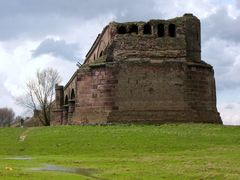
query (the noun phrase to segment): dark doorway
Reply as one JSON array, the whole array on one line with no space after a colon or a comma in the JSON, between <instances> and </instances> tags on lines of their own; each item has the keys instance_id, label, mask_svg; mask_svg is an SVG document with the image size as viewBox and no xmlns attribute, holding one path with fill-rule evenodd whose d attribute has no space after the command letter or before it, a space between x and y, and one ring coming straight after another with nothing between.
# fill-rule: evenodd
<instances>
[{"instance_id":1,"label":"dark doorway","mask_svg":"<svg viewBox=\"0 0 240 180\"><path fill-rule=\"evenodd\" d=\"M169 29L169 36L172 37L176 37L176 26L174 24L170 24L169 27L168 31Z\"/></svg>"},{"instance_id":2,"label":"dark doorway","mask_svg":"<svg viewBox=\"0 0 240 180\"><path fill-rule=\"evenodd\" d=\"M126 27L124 26L120 26L118 29L118 34L125 34L126 32Z\"/></svg>"},{"instance_id":3,"label":"dark doorway","mask_svg":"<svg viewBox=\"0 0 240 180\"><path fill-rule=\"evenodd\" d=\"M134 24L132 25L131 25L129 29L129 33L134 33L138 34L138 26Z\"/></svg>"},{"instance_id":4,"label":"dark doorway","mask_svg":"<svg viewBox=\"0 0 240 180\"><path fill-rule=\"evenodd\" d=\"M164 24L158 24L158 37L164 37L165 34L164 29Z\"/></svg>"},{"instance_id":5,"label":"dark doorway","mask_svg":"<svg viewBox=\"0 0 240 180\"><path fill-rule=\"evenodd\" d=\"M151 25L147 23L147 24L144 25L144 32L142 33L147 34L151 34L152 33L151 30L152 32Z\"/></svg>"}]
</instances>

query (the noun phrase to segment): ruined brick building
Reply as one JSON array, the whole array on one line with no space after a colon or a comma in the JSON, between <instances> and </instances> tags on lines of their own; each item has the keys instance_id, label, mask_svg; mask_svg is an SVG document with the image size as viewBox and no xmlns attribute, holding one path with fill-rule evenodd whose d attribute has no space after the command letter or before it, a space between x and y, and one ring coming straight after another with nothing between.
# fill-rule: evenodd
<instances>
[{"instance_id":1,"label":"ruined brick building","mask_svg":"<svg viewBox=\"0 0 240 180\"><path fill-rule=\"evenodd\" d=\"M54 114L54 122L58 123L62 122L71 124L86 123L129 122L161 123L168 122L194 122L221 123L221 119L216 107L216 93L213 67L205 62L201 60L200 23L199 19L191 14L185 14L184 16L166 20L151 20L147 22L135 22L119 23L113 22L106 26L96 39L86 56L84 63L73 75L69 81L64 87L56 84L56 94Z\"/></svg>"}]
</instances>

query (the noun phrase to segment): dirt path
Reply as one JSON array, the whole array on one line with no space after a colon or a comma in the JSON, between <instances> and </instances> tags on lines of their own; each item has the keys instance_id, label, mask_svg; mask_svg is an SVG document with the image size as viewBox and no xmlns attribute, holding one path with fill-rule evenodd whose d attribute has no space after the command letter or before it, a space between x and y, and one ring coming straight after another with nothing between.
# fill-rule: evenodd
<instances>
[{"instance_id":1,"label":"dirt path","mask_svg":"<svg viewBox=\"0 0 240 180\"><path fill-rule=\"evenodd\" d=\"M25 130L19 137L19 141L21 141L21 142L25 140L28 134L33 128L29 128Z\"/></svg>"}]
</instances>

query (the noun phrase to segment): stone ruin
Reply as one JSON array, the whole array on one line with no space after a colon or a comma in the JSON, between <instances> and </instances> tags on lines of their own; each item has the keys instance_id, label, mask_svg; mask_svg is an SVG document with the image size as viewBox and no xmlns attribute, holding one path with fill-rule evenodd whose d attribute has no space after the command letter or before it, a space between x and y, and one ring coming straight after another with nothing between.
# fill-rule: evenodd
<instances>
[{"instance_id":1,"label":"stone ruin","mask_svg":"<svg viewBox=\"0 0 240 180\"><path fill-rule=\"evenodd\" d=\"M167 20L151 20L147 22L130 22L122 23L112 22L104 28L95 41L87 54L83 65L79 67L65 86L56 85L56 89L55 108L53 112L53 124L85 124L118 123L133 123L131 122L152 123L192 122L201 123L222 123L221 119L216 107L216 91L215 86L214 71L212 66L201 60L201 45L200 20L191 14L184 14L183 16Z\"/></svg>"}]
</instances>

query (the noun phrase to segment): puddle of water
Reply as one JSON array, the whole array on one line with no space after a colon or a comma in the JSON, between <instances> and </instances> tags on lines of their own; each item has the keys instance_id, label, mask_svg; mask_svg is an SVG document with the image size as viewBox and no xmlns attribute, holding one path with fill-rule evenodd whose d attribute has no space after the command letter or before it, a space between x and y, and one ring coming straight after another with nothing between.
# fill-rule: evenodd
<instances>
[{"instance_id":1,"label":"puddle of water","mask_svg":"<svg viewBox=\"0 0 240 180\"><path fill-rule=\"evenodd\" d=\"M11 157L5 158L3 159L10 160L32 160L32 158L30 157L22 156L18 156L16 157Z\"/></svg>"},{"instance_id":2,"label":"puddle of water","mask_svg":"<svg viewBox=\"0 0 240 180\"><path fill-rule=\"evenodd\" d=\"M95 169L79 168L68 168L54 165L46 164L42 167L36 168L32 168L29 170L36 171L52 171L59 172L72 173L81 175L89 177L100 180L104 180L101 178L99 178L93 175L97 173L100 172Z\"/></svg>"}]
</instances>

